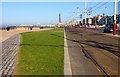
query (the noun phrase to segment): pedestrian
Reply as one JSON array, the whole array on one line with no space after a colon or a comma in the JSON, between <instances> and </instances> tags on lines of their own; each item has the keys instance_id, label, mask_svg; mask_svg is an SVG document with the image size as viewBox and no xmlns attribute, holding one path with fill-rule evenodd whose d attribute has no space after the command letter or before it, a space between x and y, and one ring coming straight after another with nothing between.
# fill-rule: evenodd
<instances>
[{"instance_id":1,"label":"pedestrian","mask_svg":"<svg viewBox=\"0 0 120 77\"><path fill-rule=\"evenodd\" d=\"M10 27L6 27L6 30L9 31L10 29Z\"/></svg>"},{"instance_id":2,"label":"pedestrian","mask_svg":"<svg viewBox=\"0 0 120 77\"><path fill-rule=\"evenodd\" d=\"M32 30L32 27L29 29Z\"/></svg>"}]
</instances>

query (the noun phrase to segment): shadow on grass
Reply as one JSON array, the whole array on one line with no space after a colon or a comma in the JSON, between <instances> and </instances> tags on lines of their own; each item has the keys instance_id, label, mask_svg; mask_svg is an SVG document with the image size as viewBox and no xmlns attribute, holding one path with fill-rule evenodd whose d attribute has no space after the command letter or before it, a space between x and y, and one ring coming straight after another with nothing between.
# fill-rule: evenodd
<instances>
[{"instance_id":1,"label":"shadow on grass","mask_svg":"<svg viewBox=\"0 0 120 77\"><path fill-rule=\"evenodd\" d=\"M20 46L39 46L43 47L41 46L45 47L43 46L48 47L64 47L64 45L46 45L34 44L20 44Z\"/></svg>"},{"instance_id":2,"label":"shadow on grass","mask_svg":"<svg viewBox=\"0 0 120 77\"><path fill-rule=\"evenodd\" d=\"M55 36L66 39L70 41L76 42L80 42L78 41L73 39L65 38L65 37L54 34L50 34L54 36Z\"/></svg>"},{"instance_id":3,"label":"shadow on grass","mask_svg":"<svg viewBox=\"0 0 120 77\"><path fill-rule=\"evenodd\" d=\"M79 46L70 46L58 45L46 45L34 44L10 44L16 46L16 45L23 46L32 46L45 47L62 47L75 48L79 48Z\"/></svg>"}]
</instances>

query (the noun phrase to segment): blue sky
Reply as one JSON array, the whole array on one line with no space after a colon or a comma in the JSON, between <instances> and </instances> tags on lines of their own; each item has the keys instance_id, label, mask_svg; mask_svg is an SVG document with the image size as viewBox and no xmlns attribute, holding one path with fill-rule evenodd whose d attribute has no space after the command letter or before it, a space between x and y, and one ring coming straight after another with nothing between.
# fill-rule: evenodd
<instances>
[{"instance_id":1,"label":"blue sky","mask_svg":"<svg viewBox=\"0 0 120 77\"><path fill-rule=\"evenodd\" d=\"M58 14L61 13L62 15L62 22L64 23L70 20L78 14L76 13L74 14L73 12L77 12L77 8L75 7L80 7L80 12L84 12L84 2L2 2L2 24L0 21L0 24L7 25L11 25L28 24L38 24L36 23L45 24L54 24L58 23ZM104 13L109 15L113 15L113 2L110 2L96 10L93 9L92 15L87 17L91 17L95 15L95 13L96 11L96 14L100 14ZM98 5L98 3L100 2L88 2L87 5L87 7L92 7L96 5ZM96 8L100 6L105 3L103 3L99 4L100 5L96 7ZM107 7L107 10L105 10L105 7Z\"/></svg>"}]
</instances>

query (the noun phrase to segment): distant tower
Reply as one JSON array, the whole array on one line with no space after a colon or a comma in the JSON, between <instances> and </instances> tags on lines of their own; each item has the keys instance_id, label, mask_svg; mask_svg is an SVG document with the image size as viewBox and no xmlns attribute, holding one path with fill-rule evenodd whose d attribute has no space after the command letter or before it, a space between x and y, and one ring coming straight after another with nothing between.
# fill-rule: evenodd
<instances>
[{"instance_id":1,"label":"distant tower","mask_svg":"<svg viewBox=\"0 0 120 77\"><path fill-rule=\"evenodd\" d=\"M58 27L62 27L61 18L61 13L59 13L59 18Z\"/></svg>"},{"instance_id":2,"label":"distant tower","mask_svg":"<svg viewBox=\"0 0 120 77\"><path fill-rule=\"evenodd\" d=\"M61 23L61 13L59 13L59 23Z\"/></svg>"}]
</instances>

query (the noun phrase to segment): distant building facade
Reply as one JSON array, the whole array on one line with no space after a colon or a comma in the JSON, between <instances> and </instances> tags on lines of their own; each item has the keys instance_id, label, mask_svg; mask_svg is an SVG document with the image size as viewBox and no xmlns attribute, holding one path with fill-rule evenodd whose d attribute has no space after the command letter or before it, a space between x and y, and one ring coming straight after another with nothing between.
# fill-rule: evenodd
<instances>
[{"instance_id":1,"label":"distant building facade","mask_svg":"<svg viewBox=\"0 0 120 77\"><path fill-rule=\"evenodd\" d=\"M119 24L120 22L120 0L118 3L118 10L119 20Z\"/></svg>"},{"instance_id":2,"label":"distant building facade","mask_svg":"<svg viewBox=\"0 0 120 77\"><path fill-rule=\"evenodd\" d=\"M61 23L61 13L59 13L59 23Z\"/></svg>"},{"instance_id":3,"label":"distant building facade","mask_svg":"<svg viewBox=\"0 0 120 77\"><path fill-rule=\"evenodd\" d=\"M62 27L61 17L61 13L59 13L59 20L58 27Z\"/></svg>"},{"instance_id":4,"label":"distant building facade","mask_svg":"<svg viewBox=\"0 0 120 77\"><path fill-rule=\"evenodd\" d=\"M118 14L120 14L120 0L118 3Z\"/></svg>"}]
</instances>

